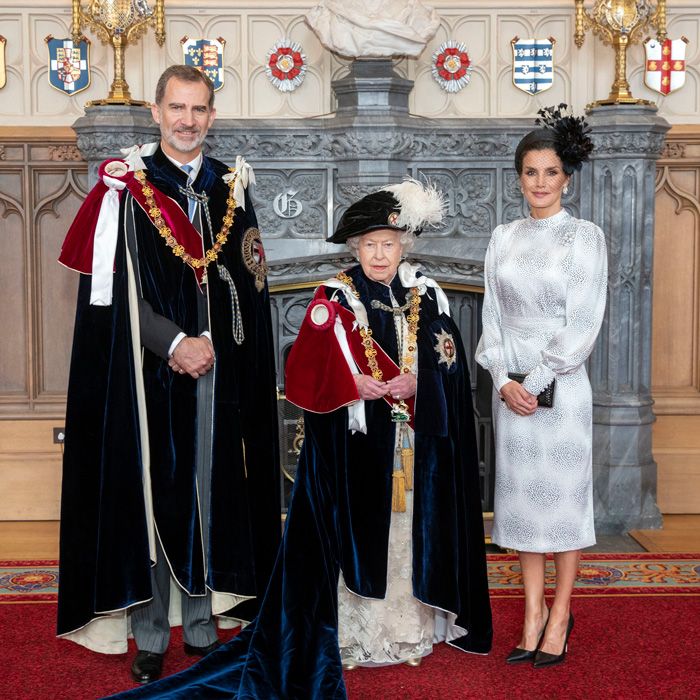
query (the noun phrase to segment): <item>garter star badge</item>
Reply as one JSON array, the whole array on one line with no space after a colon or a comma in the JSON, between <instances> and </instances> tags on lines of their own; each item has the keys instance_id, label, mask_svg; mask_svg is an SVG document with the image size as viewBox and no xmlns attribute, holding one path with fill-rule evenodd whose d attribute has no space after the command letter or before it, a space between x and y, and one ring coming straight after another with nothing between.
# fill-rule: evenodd
<instances>
[{"instance_id":1,"label":"garter star badge","mask_svg":"<svg viewBox=\"0 0 700 700\"><path fill-rule=\"evenodd\" d=\"M90 40L83 36L79 43L74 43L72 39L57 39L49 35L45 38L48 48L49 57L48 64L48 77L50 85L56 89L69 95L73 95L88 88L90 84L90 77L89 54Z\"/></svg>"},{"instance_id":2,"label":"garter star badge","mask_svg":"<svg viewBox=\"0 0 700 700\"><path fill-rule=\"evenodd\" d=\"M448 370L457 360L456 347L453 336L444 330L439 333L434 333L437 343L434 348L439 357L438 364L445 364Z\"/></svg>"},{"instance_id":3,"label":"garter star badge","mask_svg":"<svg viewBox=\"0 0 700 700\"><path fill-rule=\"evenodd\" d=\"M303 52L301 45L286 39L282 39L274 44L267 57L267 65L265 71L269 79L276 88L282 92L289 92L293 91L302 84L307 69L306 62L306 57Z\"/></svg>"},{"instance_id":4,"label":"garter star badge","mask_svg":"<svg viewBox=\"0 0 700 700\"><path fill-rule=\"evenodd\" d=\"M262 291L264 287L268 270L264 248L262 243L260 231L256 228L250 227L244 233L242 244L242 256L244 264L247 269L255 278L255 285L258 292Z\"/></svg>"},{"instance_id":5,"label":"garter star badge","mask_svg":"<svg viewBox=\"0 0 700 700\"><path fill-rule=\"evenodd\" d=\"M450 93L456 93L469 84L472 70L471 60L464 43L450 40L440 45L433 55L432 75L435 81L446 91Z\"/></svg>"},{"instance_id":6,"label":"garter star badge","mask_svg":"<svg viewBox=\"0 0 700 700\"><path fill-rule=\"evenodd\" d=\"M184 64L196 67L212 81L215 92L223 88L224 80L223 55L226 41L221 37L215 40L211 39L190 39L185 35L180 41L182 47Z\"/></svg>"},{"instance_id":7,"label":"garter star badge","mask_svg":"<svg viewBox=\"0 0 700 700\"><path fill-rule=\"evenodd\" d=\"M6 83L6 74L5 53L6 39L0 34L0 89L4 87Z\"/></svg>"},{"instance_id":8,"label":"garter star badge","mask_svg":"<svg viewBox=\"0 0 700 700\"><path fill-rule=\"evenodd\" d=\"M519 89L533 96L550 88L553 83L553 48L556 41L552 36L547 39L521 39L516 36L511 41L513 56L513 84Z\"/></svg>"},{"instance_id":9,"label":"garter star badge","mask_svg":"<svg viewBox=\"0 0 700 700\"><path fill-rule=\"evenodd\" d=\"M649 88L664 95L679 89L685 84L686 74L686 63L685 58L688 39L684 36L679 39L673 40L667 39L662 42L655 39L649 39L644 44L646 59L644 81Z\"/></svg>"}]
</instances>

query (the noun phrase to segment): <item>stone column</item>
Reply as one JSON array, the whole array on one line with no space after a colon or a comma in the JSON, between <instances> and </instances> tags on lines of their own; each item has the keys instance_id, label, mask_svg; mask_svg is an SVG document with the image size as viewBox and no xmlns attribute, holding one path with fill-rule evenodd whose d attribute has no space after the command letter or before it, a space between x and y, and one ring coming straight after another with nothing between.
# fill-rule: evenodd
<instances>
[{"instance_id":1,"label":"stone column","mask_svg":"<svg viewBox=\"0 0 700 700\"><path fill-rule=\"evenodd\" d=\"M582 216L595 222L605 231L608 248L608 303L604 323L590 363L593 392L593 460L597 531L613 533L631 529L660 527L662 520L656 501L657 468L652 455L651 439L654 417L650 390L651 368L652 258L653 254L655 162L661 151L669 124L657 114L656 106L629 105L597 107L590 110L588 116L595 145L591 166L584 171L582 188L591 188L592 197L581 197Z\"/></svg>"},{"instance_id":2,"label":"stone column","mask_svg":"<svg viewBox=\"0 0 700 700\"><path fill-rule=\"evenodd\" d=\"M391 59L354 59L347 76L331 83L337 99L336 117L332 120L331 149L337 165L338 194L348 203L364 195L372 189L390 182L398 182L406 175L411 158L413 142L409 127L408 99L414 83L395 74Z\"/></svg>"},{"instance_id":3,"label":"stone column","mask_svg":"<svg viewBox=\"0 0 700 700\"><path fill-rule=\"evenodd\" d=\"M159 140L160 134L158 127L152 120L150 109L143 106L106 105L86 107L85 114L72 125L77 135L77 146L82 156L88 163L89 186L91 187L97 182L97 170L101 162L108 158L121 157L120 149L129 147L136 144L141 144Z\"/></svg>"}]
</instances>

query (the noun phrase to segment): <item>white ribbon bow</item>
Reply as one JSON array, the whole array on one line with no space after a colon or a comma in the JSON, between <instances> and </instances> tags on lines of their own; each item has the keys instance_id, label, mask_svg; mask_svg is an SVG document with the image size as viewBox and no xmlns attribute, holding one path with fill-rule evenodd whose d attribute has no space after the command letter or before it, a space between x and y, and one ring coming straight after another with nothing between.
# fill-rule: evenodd
<instances>
[{"instance_id":1,"label":"white ribbon bow","mask_svg":"<svg viewBox=\"0 0 700 700\"><path fill-rule=\"evenodd\" d=\"M236 180L234 187L234 196L238 205L245 210L245 191L250 183L255 184L256 180L252 166L239 154L236 158L234 172L229 172L223 176L223 180L227 183L235 176Z\"/></svg>"},{"instance_id":2,"label":"white ribbon bow","mask_svg":"<svg viewBox=\"0 0 700 700\"><path fill-rule=\"evenodd\" d=\"M121 149L121 152L124 156L124 161L128 164L129 171L143 170L147 168L142 160L142 156L150 156L157 150L158 142L153 142L141 145L134 145L128 148Z\"/></svg>"},{"instance_id":3,"label":"white ribbon bow","mask_svg":"<svg viewBox=\"0 0 700 700\"><path fill-rule=\"evenodd\" d=\"M419 287L419 294L423 295L430 286L435 292L439 312L450 316L449 302L444 292L436 281L422 274L419 278L416 274L421 265L412 265L407 262L402 262L398 269L399 278L403 286L408 288L415 287Z\"/></svg>"}]
</instances>

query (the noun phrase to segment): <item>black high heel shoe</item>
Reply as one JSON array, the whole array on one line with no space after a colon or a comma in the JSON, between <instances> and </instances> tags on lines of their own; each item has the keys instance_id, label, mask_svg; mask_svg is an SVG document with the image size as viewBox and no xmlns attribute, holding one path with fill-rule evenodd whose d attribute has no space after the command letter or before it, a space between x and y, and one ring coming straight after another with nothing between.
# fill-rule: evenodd
<instances>
[{"instance_id":1,"label":"black high heel shoe","mask_svg":"<svg viewBox=\"0 0 700 700\"><path fill-rule=\"evenodd\" d=\"M541 651L538 650L535 656L533 667L536 668L541 668L553 666L563 662L566 656L568 645L568 639L574 625L574 619L573 614L570 613L563 649L561 654L557 655Z\"/></svg>"},{"instance_id":2,"label":"black high heel shoe","mask_svg":"<svg viewBox=\"0 0 700 700\"><path fill-rule=\"evenodd\" d=\"M535 657L539 646L544 635L549 618L549 611L547 617L547 618L537 641L535 649L531 650L527 650L516 646L509 654L506 659L506 663L511 664L524 663L522 662L532 661Z\"/></svg>"}]
</instances>

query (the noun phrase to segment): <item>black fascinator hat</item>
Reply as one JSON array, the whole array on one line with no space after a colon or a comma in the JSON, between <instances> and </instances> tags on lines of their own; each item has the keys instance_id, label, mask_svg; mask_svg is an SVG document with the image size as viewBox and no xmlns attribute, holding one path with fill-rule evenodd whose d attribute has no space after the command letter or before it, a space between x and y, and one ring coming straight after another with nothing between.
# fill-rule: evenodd
<instances>
[{"instance_id":1,"label":"black fascinator hat","mask_svg":"<svg viewBox=\"0 0 700 700\"><path fill-rule=\"evenodd\" d=\"M342 216L334 233L326 240L332 243L343 244L350 238L375 230L386 229L410 232L418 236L426 226L437 226L442 219L445 207L443 195L431 184L424 185L416 180L408 178L399 184L387 186L376 192L367 195L351 205Z\"/></svg>"},{"instance_id":2,"label":"black fascinator hat","mask_svg":"<svg viewBox=\"0 0 700 700\"><path fill-rule=\"evenodd\" d=\"M521 174L524 155L531 150L542 150L548 148L553 148L561 160L564 172L568 175L581 169L583 162L587 161L593 149L593 143L590 137L590 128L583 117L577 117L573 116L567 104L561 102L558 106L546 107L539 110L536 123L540 128L534 130L525 135L516 148L515 157L515 163L516 171Z\"/></svg>"}]
</instances>

